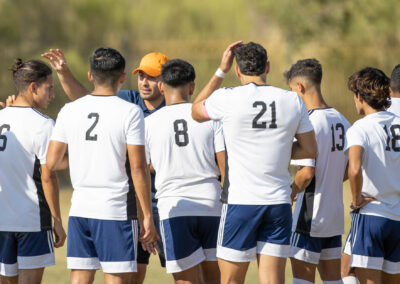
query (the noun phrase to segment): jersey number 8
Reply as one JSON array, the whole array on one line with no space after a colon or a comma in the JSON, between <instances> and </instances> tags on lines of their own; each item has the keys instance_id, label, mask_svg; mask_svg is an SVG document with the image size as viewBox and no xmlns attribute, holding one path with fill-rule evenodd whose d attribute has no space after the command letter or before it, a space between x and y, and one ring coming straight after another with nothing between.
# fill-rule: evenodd
<instances>
[{"instance_id":1,"label":"jersey number 8","mask_svg":"<svg viewBox=\"0 0 400 284\"><path fill-rule=\"evenodd\" d=\"M189 141L189 137L187 132L188 130L187 124L186 120L182 119L177 119L179 120L175 120L173 124L174 125L175 137L175 142L179 147L183 147L188 145ZM180 126L181 124L181 128Z\"/></svg>"}]
</instances>

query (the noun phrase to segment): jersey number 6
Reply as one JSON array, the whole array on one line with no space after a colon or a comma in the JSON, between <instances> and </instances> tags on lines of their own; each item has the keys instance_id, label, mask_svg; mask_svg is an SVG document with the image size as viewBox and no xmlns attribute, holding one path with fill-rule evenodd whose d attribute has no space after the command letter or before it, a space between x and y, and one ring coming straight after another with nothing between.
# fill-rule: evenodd
<instances>
[{"instance_id":1,"label":"jersey number 6","mask_svg":"<svg viewBox=\"0 0 400 284\"><path fill-rule=\"evenodd\" d=\"M0 151L4 151L6 148L7 142L7 138L6 136L1 133L3 133L3 129L5 129L4 133L6 131L10 131L10 125L6 124L3 124L0 128L0 140L4 141L2 142L0 147Z\"/></svg>"}]
</instances>

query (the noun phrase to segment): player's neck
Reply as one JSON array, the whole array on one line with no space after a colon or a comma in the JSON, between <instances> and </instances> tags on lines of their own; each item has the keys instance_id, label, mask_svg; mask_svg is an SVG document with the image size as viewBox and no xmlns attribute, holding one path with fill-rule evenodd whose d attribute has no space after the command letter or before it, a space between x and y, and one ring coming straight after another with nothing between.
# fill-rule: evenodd
<instances>
[{"instance_id":1,"label":"player's neck","mask_svg":"<svg viewBox=\"0 0 400 284\"><path fill-rule=\"evenodd\" d=\"M101 86L95 85L95 87L93 91L91 93L92 95L101 96L105 96L116 95L117 91L118 93L118 88L115 88L107 86Z\"/></svg>"},{"instance_id":2,"label":"player's neck","mask_svg":"<svg viewBox=\"0 0 400 284\"><path fill-rule=\"evenodd\" d=\"M189 101L190 96L187 94L182 93L178 91L177 92L173 92L165 95L165 101L167 106L175 104L184 103L190 102Z\"/></svg>"},{"instance_id":3,"label":"player's neck","mask_svg":"<svg viewBox=\"0 0 400 284\"><path fill-rule=\"evenodd\" d=\"M390 94L391 98L400 98L400 92L394 92Z\"/></svg>"},{"instance_id":4,"label":"player's neck","mask_svg":"<svg viewBox=\"0 0 400 284\"><path fill-rule=\"evenodd\" d=\"M262 76L249 76L241 74L240 75L240 80L242 85L247 85L245 84L253 83L257 85L266 85L266 75Z\"/></svg>"},{"instance_id":5,"label":"player's neck","mask_svg":"<svg viewBox=\"0 0 400 284\"><path fill-rule=\"evenodd\" d=\"M309 90L302 98L306 106L307 110L326 108L328 107L328 106L324 100L322 95L320 89L316 88L312 88L314 89Z\"/></svg>"},{"instance_id":6,"label":"player's neck","mask_svg":"<svg viewBox=\"0 0 400 284\"><path fill-rule=\"evenodd\" d=\"M153 110L160 106L164 100L164 98L162 95L156 99L149 101L151 100L144 100L144 103L147 109L149 110Z\"/></svg>"},{"instance_id":7,"label":"player's neck","mask_svg":"<svg viewBox=\"0 0 400 284\"><path fill-rule=\"evenodd\" d=\"M18 94L15 100L15 101L12 105L12 106L25 107L32 107L34 106L33 97L26 94Z\"/></svg>"}]
</instances>

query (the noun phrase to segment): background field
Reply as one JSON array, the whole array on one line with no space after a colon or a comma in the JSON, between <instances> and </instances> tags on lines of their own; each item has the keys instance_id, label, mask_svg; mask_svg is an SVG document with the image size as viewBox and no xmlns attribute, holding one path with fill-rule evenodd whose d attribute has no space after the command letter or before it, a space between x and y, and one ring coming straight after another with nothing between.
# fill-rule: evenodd
<instances>
[{"instance_id":1,"label":"background field","mask_svg":"<svg viewBox=\"0 0 400 284\"><path fill-rule=\"evenodd\" d=\"M56 256L56 265L46 269L43 280L43 284L65 283L69 283L69 271L66 267L66 245L63 247L55 250ZM158 257L153 255L150 259L150 265L149 265L145 284L173 283L172 276L166 274L165 270L160 267ZM60 191L61 208L65 230L67 228L68 214L70 206L70 201L72 193L72 189L64 189ZM351 195L350 194L350 190L347 181L344 186L345 209L346 213L345 215L346 219L345 232L348 232L350 226L349 209ZM251 263L246 279L246 284L258 283L258 279L256 262L255 261ZM286 283L291 283L292 277L290 265L290 261L288 261L286 271ZM103 275L101 271L96 272L96 278L94 283L104 283L103 279ZM316 283L322 283L318 277ZM342 238L344 243L345 234Z\"/></svg>"}]
</instances>

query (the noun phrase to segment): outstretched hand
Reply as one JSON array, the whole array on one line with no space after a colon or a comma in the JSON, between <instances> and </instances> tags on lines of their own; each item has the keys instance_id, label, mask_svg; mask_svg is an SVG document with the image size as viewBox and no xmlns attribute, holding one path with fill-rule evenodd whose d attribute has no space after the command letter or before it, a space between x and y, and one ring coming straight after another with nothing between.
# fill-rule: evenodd
<instances>
[{"instance_id":1,"label":"outstretched hand","mask_svg":"<svg viewBox=\"0 0 400 284\"><path fill-rule=\"evenodd\" d=\"M62 72L66 70L67 68L66 61L63 52L59 49L49 49L51 50L47 52L40 55L49 60L52 67L56 72Z\"/></svg>"},{"instance_id":2,"label":"outstretched hand","mask_svg":"<svg viewBox=\"0 0 400 284\"><path fill-rule=\"evenodd\" d=\"M242 45L243 41L237 41L228 46L226 50L224 51L221 62L220 67L221 70L225 73L229 72L232 66L234 57L234 49L239 46Z\"/></svg>"}]
</instances>

